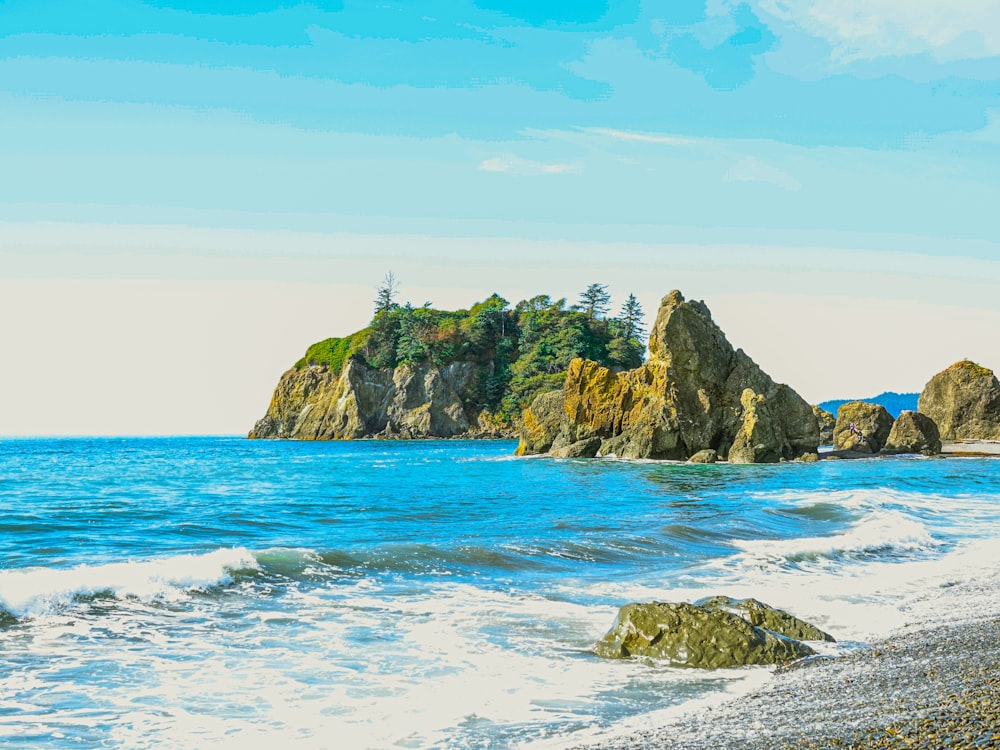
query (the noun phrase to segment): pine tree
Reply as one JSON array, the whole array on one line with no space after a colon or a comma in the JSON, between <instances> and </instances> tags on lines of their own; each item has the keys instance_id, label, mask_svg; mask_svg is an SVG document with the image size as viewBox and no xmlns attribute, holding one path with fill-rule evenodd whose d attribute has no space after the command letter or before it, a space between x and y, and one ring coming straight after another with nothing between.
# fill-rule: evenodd
<instances>
[{"instance_id":1,"label":"pine tree","mask_svg":"<svg viewBox=\"0 0 1000 750\"><path fill-rule=\"evenodd\" d=\"M645 329L643 325L644 316L641 306L634 294L630 294L623 305L618 319L619 327L619 335L626 340L633 341L641 344L645 336Z\"/></svg>"},{"instance_id":2,"label":"pine tree","mask_svg":"<svg viewBox=\"0 0 1000 750\"><path fill-rule=\"evenodd\" d=\"M393 309L397 306L395 299L398 292L398 279L390 269L387 273L382 282L377 288L377 296L375 302L375 314Z\"/></svg>"},{"instance_id":3,"label":"pine tree","mask_svg":"<svg viewBox=\"0 0 1000 750\"><path fill-rule=\"evenodd\" d=\"M607 291L607 286L599 283L594 283L589 285L585 291L581 293L578 308L587 315L589 319L596 319L605 316L610 308L610 295Z\"/></svg>"}]
</instances>

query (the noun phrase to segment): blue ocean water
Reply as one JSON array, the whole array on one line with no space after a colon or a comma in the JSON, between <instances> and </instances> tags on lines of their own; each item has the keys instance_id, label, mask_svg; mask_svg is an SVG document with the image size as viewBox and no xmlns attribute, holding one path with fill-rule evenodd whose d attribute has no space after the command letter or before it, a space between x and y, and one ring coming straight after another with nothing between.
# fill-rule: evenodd
<instances>
[{"instance_id":1,"label":"blue ocean water","mask_svg":"<svg viewBox=\"0 0 1000 750\"><path fill-rule=\"evenodd\" d=\"M626 601L691 600L718 593L756 597L813 621L839 638L830 654L934 613L935 592L962 582L994 597L1000 565L1000 463L992 459L907 458L754 466L515 458L511 441L296 442L199 438L0 439L0 740L5 746L38 748L125 747L492 748L569 746L600 733L654 721L659 712L726 695L770 674L759 668L700 674L646 661L604 661L589 652Z\"/></svg>"}]
</instances>

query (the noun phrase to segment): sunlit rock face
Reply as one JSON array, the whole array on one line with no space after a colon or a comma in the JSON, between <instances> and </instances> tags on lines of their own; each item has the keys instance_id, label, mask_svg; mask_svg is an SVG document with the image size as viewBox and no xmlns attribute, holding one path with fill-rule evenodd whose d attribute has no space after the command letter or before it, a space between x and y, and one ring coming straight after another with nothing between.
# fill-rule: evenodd
<instances>
[{"instance_id":1,"label":"sunlit rock face","mask_svg":"<svg viewBox=\"0 0 1000 750\"><path fill-rule=\"evenodd\" d=\"M963 360L938 373L927 383L918 400L918 410L932 419L937 426L942 440L1000 440L1000 385L993 371L968 360Z\"/></svg>"},{"instance_id":2,"label":"sunlit rock face","mask_svg":"<svg viewBox=\"0 0 1000 750\"><path fill-rule=\"evenodd\" d=\"M472 362L457 362L444 366L423 363L401 365L393 369L372 369L354 358L346 362L340 373L333 373L323 366L311 366L287 371L279 381L266 414L254 427L249 436L253 438L354 439L367 437L408 438L471 436L495 436L479 426L477 410L469 406L475 399L475 387L482 366Z\"/></svg>"},{"instance_id":3,"label":"sunlit rock face","mask_svg":"<svg viewBox=\"0 0 1000 750\"><path fill-rule=\"evenodd\" d=\"M561 413L555 413L553 395L537 398L525 414L524 423L536 427L522 430L519 454L587 455L686 460L704 450L714 450L719 458L735 463L777 462L816 453L820 432L812 408L791 387L776 383L742 350L733 348L703 302L685 300L679 291L673 291L663 299L649 340L650 360L636 369L618 373L582 358L571 362L562 392Z\"/></svg>"}]
</instances>

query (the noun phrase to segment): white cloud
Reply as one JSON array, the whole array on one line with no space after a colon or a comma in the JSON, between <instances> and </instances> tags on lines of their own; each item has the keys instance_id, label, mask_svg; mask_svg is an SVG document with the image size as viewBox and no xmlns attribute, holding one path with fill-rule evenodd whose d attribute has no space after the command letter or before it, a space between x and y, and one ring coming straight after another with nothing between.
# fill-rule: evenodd
<instances>
[{"instance_id":1,"label":"white cloud","mask_svg":"<svg viewBox=\"0 0 1000 750\"><path fill-rule=\"evenodd\" d=\"M990 57L1000 54L1000 4L995 0L953 0L947 4L936 0L812 0L808 2L792 2L788 0L759 0L759 6L764 12L800 27L810 34L822 38L831 44L836 58L843 61L931 53L939 62Z\"/></svg>"},{"instance_id":2,"label":"white cloud","mask_svg":"<svg viewBox=\"0 0 1000 750\"><path fill-rule=\"evenodd\" d=\"M755 182L771 184L787 190L795 191L801 189L801 183L791 175L754 157L744 157L738 162L726 173L725 178L726 182Z\"/></svg>"},{"instance_id":3,"label":"white cloud","mask_svg":"<svg viewBox=\"0 0 1000 750\"><path fill-rule=\"evenodd\" d=\"M479 168L484 171L526 175L537 175L575 173L582 171L578 165L563 163L549 163L534 161L511 155L488 158L480 163Z\"/></svg>"},{"instance_id":4,"label":"white cloud","mask_svg":"<svg viewBox=\"0 0 1000 750\"><path fill-rule=\"evenodd\" d=\"M690 138L676 136L663 134L653 134L605 128L593 128L590 132L620 140L644 142L676 146L689 146L695 144L695 140Z\"/></svg>"}]
</instances>

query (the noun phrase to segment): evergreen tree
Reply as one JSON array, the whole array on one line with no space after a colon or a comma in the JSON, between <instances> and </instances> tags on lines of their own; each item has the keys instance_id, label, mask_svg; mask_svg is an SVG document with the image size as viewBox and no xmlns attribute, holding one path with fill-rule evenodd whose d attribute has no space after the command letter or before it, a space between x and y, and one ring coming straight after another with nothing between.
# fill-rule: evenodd
<instances>
[{"instance_id":1,"label":"evergreen tree","mask_svg":"<svg viewBox=\"0 0 1000 750\"><path fill-rule=\"evenodd\" d=\"M382 282L377 288L377 296L375 302L375 314L382 312L391 310L397 306L395 299L398 292L398 279L390 269L387 273Z\"/></svg>"},{"instance_id":2,"label":"evergreen tree","mask_svg":"<svg viewBox=\"0 0 1000 750\"><path fill-rule=\"evenodd\" d=\"M607 291L607 286L599 283L594 283L589 285L585 291L580 295L580 300L577 306L591 320L601 318L606 315L610 308L610 295Z\"/></svg>"},{"instance_id":3,"label":"evergreen tree","mask_svg":"<svg viewBox=\"0 0 1000 750\"><path fill-rule=\"evenodd\" d=\"M641 344L646 334L643 324L644 317L641 306L634 294L630 294L623 305L618 319L619 327L619 335L626 340L635 341Z\"/></svg>"}]
</instances>

